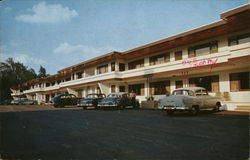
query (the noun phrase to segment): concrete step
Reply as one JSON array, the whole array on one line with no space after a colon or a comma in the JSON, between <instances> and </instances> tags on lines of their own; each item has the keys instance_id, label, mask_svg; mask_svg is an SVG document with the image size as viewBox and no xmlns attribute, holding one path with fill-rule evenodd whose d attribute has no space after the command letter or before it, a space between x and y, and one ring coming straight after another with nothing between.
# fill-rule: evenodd
<instances>
[{"instance_id":1,"label":"concrete step","mask_svg":"<svg viewBox=\"0 0 250 160\"><path fill-rule=\"evenodd\" d=\"M250 106L237 106L235 109L235 111L241 111L250 112Z\"/></svg>"}]
</instances>

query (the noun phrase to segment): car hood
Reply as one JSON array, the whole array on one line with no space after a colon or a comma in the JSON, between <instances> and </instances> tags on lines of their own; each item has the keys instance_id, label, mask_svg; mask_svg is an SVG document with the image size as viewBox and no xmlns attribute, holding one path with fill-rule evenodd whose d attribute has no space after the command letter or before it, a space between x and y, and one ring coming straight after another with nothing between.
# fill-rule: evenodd
<instances>
[{"instance_id":1,"label":"car hood","mask_svg":"<svg viewBox=\"0 0 250 160\"><path fill-rule=\"evenodd\" d=\"M184 104L183 100L188 96L182 95L173 95L166 97L162 98L159 100L159 104L158 108L161 109L163 109L163 107L168 106L177 106L179 107L184 105Z\"/></svg>"},{"instance_id":2,"label":"car hood","mask_svg":"<svg viewBox=\"0 0 250 160\"><path fill-rule=\"evenodd\" d=\"M83 98L85 99L80 99L80 103L83 102L91 102L95 99L91 98Z\"/></svg>"},{"instance_id":3,"label":"car hood","mask_svg":"<svg viewBox=\"0 0 250 160\"><path fill-rule=\"evenodd\" d=\"M116 101L117 98L115 97L111 97L109 98L105 98L100 101L100 103L108 102L112 102Z\"/></svg>"}]
</instances>

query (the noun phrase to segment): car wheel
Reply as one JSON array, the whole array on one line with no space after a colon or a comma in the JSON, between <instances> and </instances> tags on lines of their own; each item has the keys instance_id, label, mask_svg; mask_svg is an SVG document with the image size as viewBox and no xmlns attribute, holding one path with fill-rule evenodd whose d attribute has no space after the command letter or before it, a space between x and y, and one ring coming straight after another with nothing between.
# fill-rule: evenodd
<instances>
[{"instance_id":1,"label":"car wheel","mask_svg":"<svg viewBox=\"0 0 250 160\"><path fill-rule=\"evenodd\" d=\"M218 112L220 107L221 107L221 103L219 102L217 102L214 108L214 111Z\"/></svg>"},{"instance_id":2,"label":"car wheel","mask_svg":"<svg viewBox=\"0 0 250 160\"><path fill-rule=\"evenodd\" d=\"M192 107L189 111L190 114L193 115L197 115L199 111L199 106L192 106Z\"/></svg>"},{"instance_id":3,"label":"car wheel","mask_svg":"<svg viewBox=\"0 0 250 160\"><path fill-rule=\"evenodd\" d=\"M169 115L173 115L174 114L174 110L167 110L167 114Z\"/></svg>"},{"instance_id":4,"label":"car wheel","mask_svg":"<svg viewBox=\"0 0 250 160\"><path fill-rule=\"evenodd\" d=\"M119 109L124 110L125 108L125 106L124 105L121 105L120 104Z\"/></svg>"}]
</instances>

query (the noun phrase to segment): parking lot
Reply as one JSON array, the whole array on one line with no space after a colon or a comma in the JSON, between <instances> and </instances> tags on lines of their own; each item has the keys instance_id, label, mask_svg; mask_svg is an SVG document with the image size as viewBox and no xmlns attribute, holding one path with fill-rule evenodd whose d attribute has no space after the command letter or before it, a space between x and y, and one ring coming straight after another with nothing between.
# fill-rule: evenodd
<instances>
[{"instance_id":1,"label":"parking lot","mask_svg":"<svg viewBox=\"0 0 250 160\"><path fill-rule=\"evenodd\" d=\"M184 113L177 114L173 116L167 116L164 111L154 110L144 110L140 109L136 110L131 109L123 110L83 110L76 107L72 108L56 109L50 106L0 106L0 132L1 136L0 143L0 159L85 159L126 160L130 159L157 160L174 159L182 160L186 159L231 160L246 160L249 156L249 118L248 114L228 114L228 112L213 113L208 111L204 112L194 117Z\"/></svg>"}]
</instances>

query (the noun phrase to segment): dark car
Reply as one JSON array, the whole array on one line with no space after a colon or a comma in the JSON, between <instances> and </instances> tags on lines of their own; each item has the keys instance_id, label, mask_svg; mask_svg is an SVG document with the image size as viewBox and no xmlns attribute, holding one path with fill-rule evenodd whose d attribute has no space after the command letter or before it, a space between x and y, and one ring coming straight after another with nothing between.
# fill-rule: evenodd
<instances>
[{"instance_id":1,"label":"dark car","mask_svg":"<svg viewBox=\"0 0 250 160\"><path fill-rule=\"evenodd\" d=\"M79 98L72 94L61 94L54 96L51 101L52 101L52 102L55 108L56 107L64 107L66 105L77 105L77 104L79 100Z\"/></svg>"},{"instance_id":2,"label":"dark car","mask_svg":"<svg viewBox=\"0 0 250 160\"><path fill-rule=\"evenodd\" d=\"M1 100L0 104L4 105L8 105L11 104L12 100L13 99L6 99L2 101Z\"/></svg>"},{"instance_id":3,"label":"dark car","mask_svg":"<svg viewBox=\"0 0 250 160\"><path fill-rule=\"evenodd\" d=\"M128 97L128 94L125 92L119 92L115 93L112 93L107 96L107 98L105 98L100 101L99 100L98 107L102 108L103 107L108 107L116 109L121 108L119 109L123 109L128 106L132 106L134 108L139 108L139 101L137 100L133 101L132 98Z\"/></svg>"},{"instance_id":4,"label":"dark car","mask_svg":"<svg viewBox=\"0 0 250 160\"><path fill-rule=\"evenodd\" d=\"M11 104L18 105L22 105L20 104L27 105L34 105L39 103L35 100L33 100L25 98L21 98L21 99L12 100L11 103Z\"/></svg>"},{"instance_id":5,"label":"dark car","mask_svg":"<svg viewBox=\"0 0 250 160\"><path fill-rule=\"evenodd\" d=\"M83 109L86 109L88 107L93 107L97 108L99 106L97 106L99 101L106 97L105 94L101 94L93 93L92 94L88 94L85 98L80 99L78 104L77 105L81 107L83 107Z\"/></svg>"}]
</instances>

